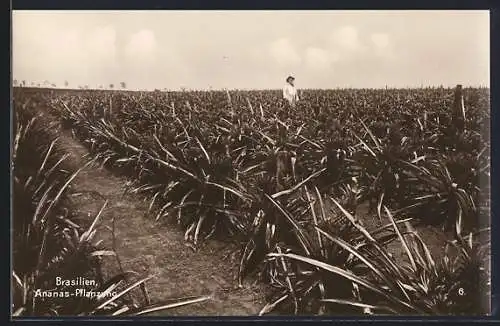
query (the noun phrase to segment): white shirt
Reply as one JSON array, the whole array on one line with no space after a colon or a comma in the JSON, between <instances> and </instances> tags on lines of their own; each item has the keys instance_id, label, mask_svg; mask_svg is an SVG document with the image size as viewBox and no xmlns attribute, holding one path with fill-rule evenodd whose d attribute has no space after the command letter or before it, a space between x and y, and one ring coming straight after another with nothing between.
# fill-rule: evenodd
<instances>
[{"instance_id":1,"label":"white shirt","mask_svg":"<svg viewBox=\"0 0 500 326\"><path fill-rule=\"evenodd\" d=\"M293 104L299 100L298 94L296 88L290 84L287 83L284 87L283 90L283 96L289 103Z\"/></svg>"}]
</instances>

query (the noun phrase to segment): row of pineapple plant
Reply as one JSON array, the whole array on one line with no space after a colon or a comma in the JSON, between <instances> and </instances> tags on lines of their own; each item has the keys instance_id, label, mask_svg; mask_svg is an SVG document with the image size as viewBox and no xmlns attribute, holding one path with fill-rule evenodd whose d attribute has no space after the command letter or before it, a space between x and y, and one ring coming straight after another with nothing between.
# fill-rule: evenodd
<instances>
[{"instance_id":1,"label":"row of pineapple plant","mask_svg":"<svg viewBox=\"0 0 500 326\"><path fill-rule=\"evenodd\" d=\"M12 315L16 317L39 316L64 316L141 315L161 310L166 310L188 304L202 302L209 298L195 297L166 303L150 302L148 297L138 297L136 293L144 293L146 282L152 277L141 275L133 271L123 271L113 275L106 275L102 269L103 260L116 258L116 252L109 248L103 247L99 239L99 223L106 204L92 220L82 219L75 215L69 196L69 189L75 178L81 170L90 166L92 161L81 167L74 167L67 163L68 154L61 148L57 134L49 131L57 127L57 123L38 111L39 107L30 103L29 98L15 98L12 159L13 197L12 230ZM76 292L75 288L65 285L57 286L57 277L67 280L85 279L94 280L95 284L81 286L77 291L89 293L101 293L98 295L66 295Z\"/></svg>"}]
</instances>

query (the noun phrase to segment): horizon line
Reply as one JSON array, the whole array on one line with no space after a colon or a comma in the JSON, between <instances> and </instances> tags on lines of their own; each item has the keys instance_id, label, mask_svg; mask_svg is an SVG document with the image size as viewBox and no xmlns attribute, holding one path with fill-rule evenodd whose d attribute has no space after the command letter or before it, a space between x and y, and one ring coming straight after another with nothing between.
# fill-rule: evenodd
<instances>
[{"instance_id":1,"label":"horizon line","mask_svg":"<svg viewBox=\"0 0 500 326\"><path fill-rule=\"evenodd\" d=\"M162 92L192 92L229 91L281 91L281 88L193 88L183 87L175 89L167 88L155 88L151 89L129 88L90 87L86 88L64 87L37 86L25 85L27 86L15 85L17 86L12 85L12 88L40 89L63 90L68 90L83 91L87 90L106 91L119 91L142 92L153 92L157 91ZM457 83L455 86L445 85L433 85L393 86L371 87L341 86L328 88L313 87L309 88L296 88L300 91L310 91L321 90L325 91L330 90L385 90L383 89L391 90L414 89L452 89L461 84L463 88L490 89L489 85L471 85Z\"/></svg>"}]
</instances>

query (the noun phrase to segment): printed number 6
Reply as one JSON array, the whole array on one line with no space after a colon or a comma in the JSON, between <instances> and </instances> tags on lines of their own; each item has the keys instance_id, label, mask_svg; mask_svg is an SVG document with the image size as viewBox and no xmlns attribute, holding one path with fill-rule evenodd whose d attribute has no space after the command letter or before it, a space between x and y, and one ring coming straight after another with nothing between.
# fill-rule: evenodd
<instances>
[{"instance_id":1,"label":"printed number 6","mask_svg":"<svg viewBox=\"0 0 500 326\"><path fill-rule=\"evenodd\" d=\"M461 287L460 289L459 287L458 294L461 296L463 296L465 293L464 289Z\"/></svg>"}]
</instances>

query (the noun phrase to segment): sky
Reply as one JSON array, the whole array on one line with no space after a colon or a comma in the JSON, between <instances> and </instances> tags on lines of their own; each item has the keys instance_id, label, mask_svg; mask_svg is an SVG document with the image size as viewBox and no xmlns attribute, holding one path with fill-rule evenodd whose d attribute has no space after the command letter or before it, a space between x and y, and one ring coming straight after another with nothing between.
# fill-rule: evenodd
<instances>
[{"instance_id":1,"label":"sky","mask_svg":"<svg viewBox=\"0 0 500 326\"><path fill-rule=\"evenodd\" d=\"M67 80L71 88L86 85L92 88L125 82L128 89L270 89L281 88L289 74L295 76L297 88L389 87L452 86L458 84L489 87L490 61L489 11L14 11L12 19L12 79L26 80L27 84L50 82L62 87Z\"/></svg>"}]
</instances>

